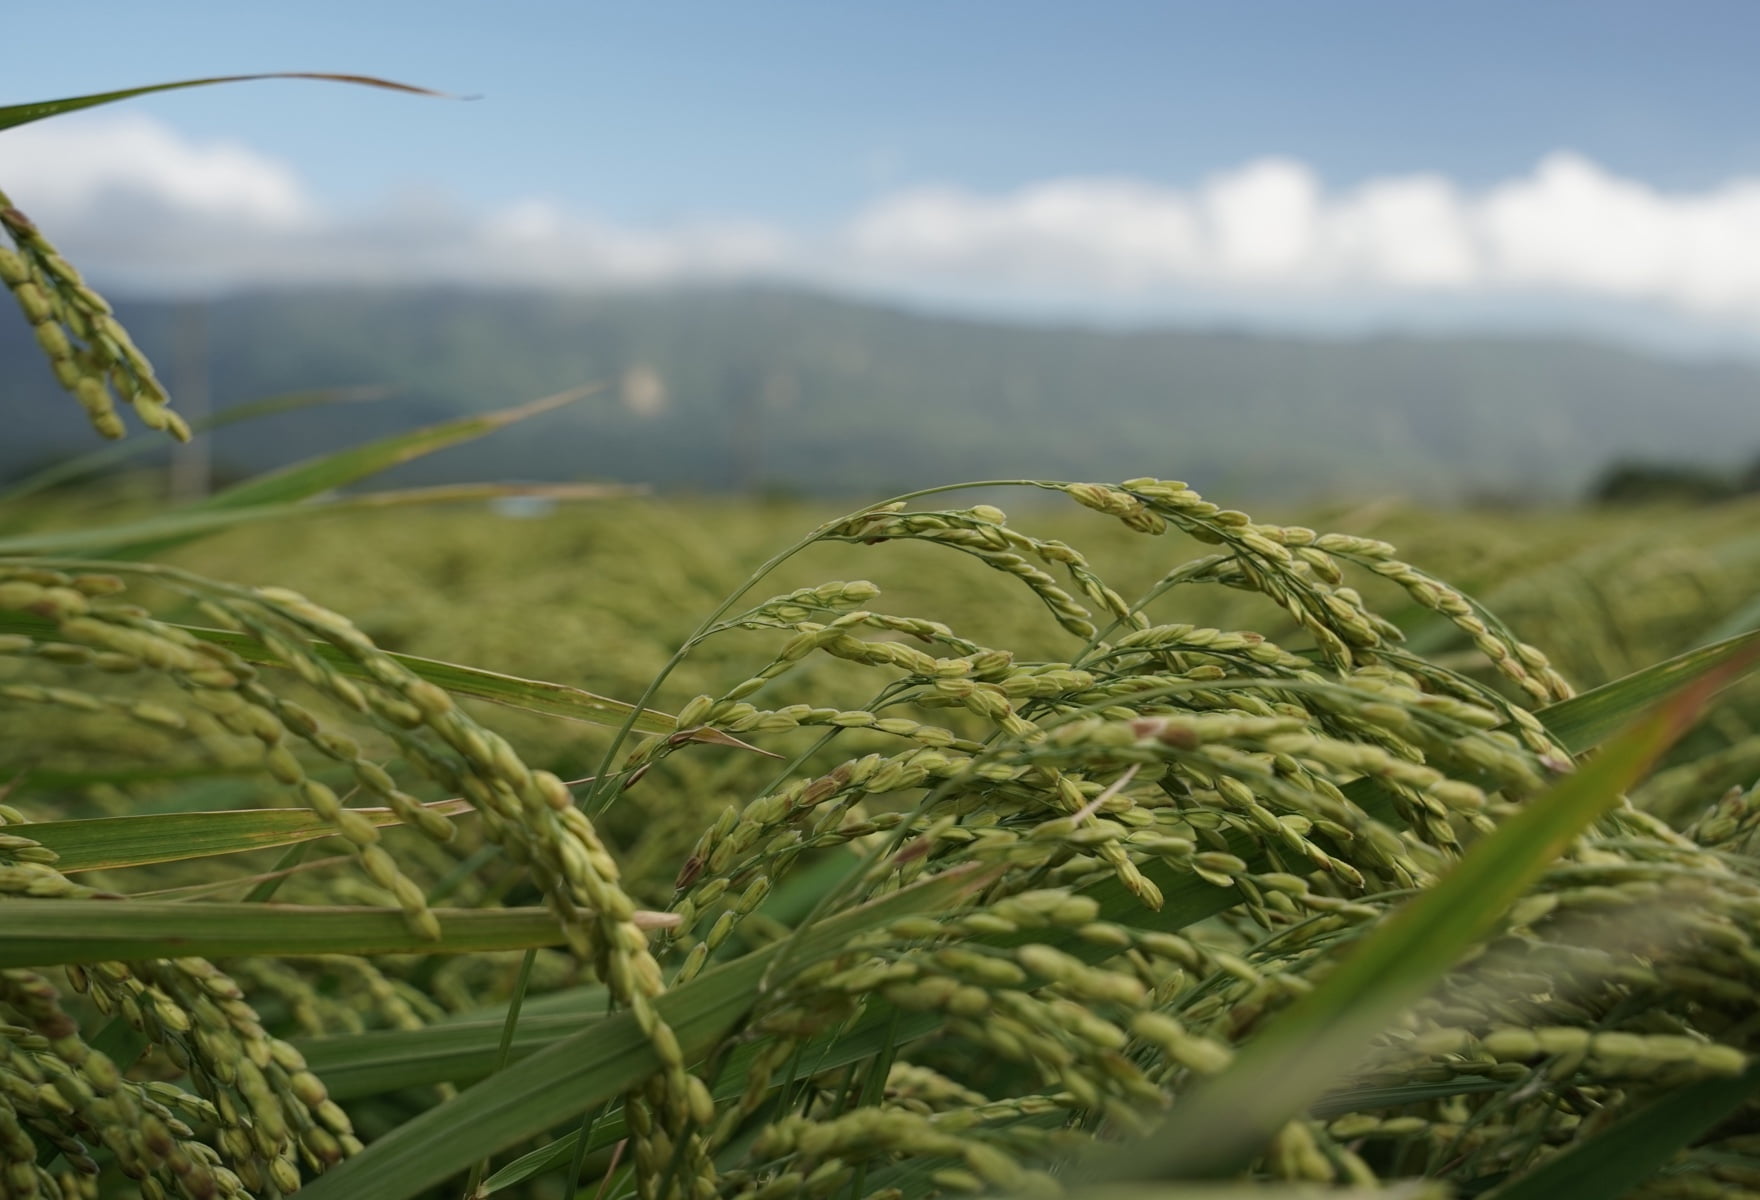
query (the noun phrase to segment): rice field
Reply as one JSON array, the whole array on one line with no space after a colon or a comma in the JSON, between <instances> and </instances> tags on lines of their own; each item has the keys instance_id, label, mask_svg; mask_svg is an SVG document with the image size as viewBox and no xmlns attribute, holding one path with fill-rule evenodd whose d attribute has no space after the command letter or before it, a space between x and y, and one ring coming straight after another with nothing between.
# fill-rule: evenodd
<instances>
[{"instance_id":1,"label":"rice field","mask_svg":"<svg viewBox=\"0 0 1760 1200\"><path fill-rule=\"evenodd\" d=\"M1760 979L1760 545L1755 504L1590 512L1422 512L1393 503L1293 514L1225 510L1171 479L939 487L847 511L624 494L598 487L358 491L377 472L570 401L569 394L393 437L174 505L102 481L136 443L0 488L0 1194L5 1200L538 1198L1321 1197L1741 1197L1759 1189ZM0 194L0 275L94 431L194 434L97 293ZM0 110L1 130L54 105Z\"/></svg>"},{"instance_id":2,"label":"rice field","mask_svg":"<svg viewBox=\"0 0 1760 1200\"><path fill-rule=\"evenodd\" d=\"M1423 932L1436 962L1402 989L1393 965L1366 976L1368 1026L1313 1008L1423 900L1460 881L1471 856L1592 772L1567 767L1751 626L1759 565L1751 509L1529 513L1419 513L1390 504L1264 525L1161 482L983 491L1017 507L888 505L841 517L808 506L612 497L516 519L479 503L304 513L164 548L152 561L4 558L7 903L27 917L5 924L11 1179L18 1195L731 1195L1135 1194L1151 1182L1235 1177L1267 1196L1428 1180L1516 1194L1659 1109L1724 1095L1726 1117L1658 1149L1644 1195L1740 1193L1747 1077L1756 689L1736 682L1665 758L1644 752L1500 904L1481 881L1449 902L1481 918L1470 933ZM89 536L93 514L65 498L21 504L22 539ZM1285 1032L1306 1022L1332 1061L1304 1064ZM817 529L766 576L752 570ZM130 505L122 534L154 526Z\"/></svg>"}]
</instances>

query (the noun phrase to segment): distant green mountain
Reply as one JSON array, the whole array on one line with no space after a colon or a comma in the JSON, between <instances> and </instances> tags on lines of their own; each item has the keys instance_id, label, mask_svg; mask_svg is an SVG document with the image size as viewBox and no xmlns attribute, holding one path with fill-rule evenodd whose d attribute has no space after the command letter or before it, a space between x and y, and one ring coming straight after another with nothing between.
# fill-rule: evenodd
<instances>
[{"instance_id":1,"label":"distant green mountain","mask_svg":"<svg viewBox=\"0 0 1760 1200\"><path fill-rule=\"evenodd\" d=\"M203 358L215 405L325 385L393 384L394 398L278 417L216 434L215 460L239 470L259 468L441 416L509 404L596 379L611 384L605 395L409 469L406 480L615 478L702 491L757 488L874 494L916 485L979 477L1178 477L1225 496L1289 499L1409 493L1437 501L1479 495L1548 498L1579 494L1598 470L1619 457L1734 465L1760 453L1760 370L1743 364L1670 361L1585 342L1518 338L1406 336L1334 341L1182 330L1124 332L953 319L787 290L727 289L588 296L428 290L265 293L216 301L196 320L188 307L161 300L120 305L121 314L173 387ZM38 361L22 321L0 319L0 476L92 444L74 408Z\"/></svg>"}]
</instances>

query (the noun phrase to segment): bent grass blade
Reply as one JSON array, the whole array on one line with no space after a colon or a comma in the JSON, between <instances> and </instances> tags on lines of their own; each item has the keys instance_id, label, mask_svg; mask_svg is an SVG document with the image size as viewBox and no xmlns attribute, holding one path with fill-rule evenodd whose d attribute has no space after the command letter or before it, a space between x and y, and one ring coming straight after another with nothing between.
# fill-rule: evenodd
<instances>
[{"instance_id":1,"label":"bent grass blade","mask_svg":"<svg viewBox=\"0 0 1760 1200\"><path fill-rule=\"evenodd\" d=\"M445 448L484 437L508 426L567 406L604 389L596 382L508 408L446 421L327 454L251 479L211 496L190 508L207 511L288 503L328 492Z\"/></svg>"},{"instance_id":2,"label":"bent grass blade","mask_svg":"<svg viewBox=\"0 0 1760 1200\"><path fill-rule=\"evenodd\" d=\"M427 940L408 929L402 910L247 903L224 904L85 899L23 899L7 901L7 921L0 929L0 967L33 967L188 956L220 958L248 955L381 954L441 954L513 950L560 945L566 940L554 914L547 909L433 909L443 931L439 940ZM657 913L636 915L638 922L662 928L676 919Z\"/></svg>"},{"instance_id":3,"label":"bent grass blade","mask_svg":"<svg viewBox=\"0 0 1760 1200\"><path fill-rule=\"evenodd\" d=\"M382 387L342 387L285 393L235 405L191 423L192 432L197 434L273 416L333 404L369 402L387 397L393 389ZM154 441L137 438L108 444L62 460L0 490L0 503L15 503L29 496L113 469L156 448Z\"/></svg>"},{"instance_id":4,"label":"bent grass blade","mask_svg":"<svg viewBox=\"0 0 1760 1200\"><path fill-rule=\"evenodd\" d=\"M336 835L336 827L309 808L184 812L33 823L13 827L59 855L55 869L66 875L233 854L302 843ZM460 798L427 803L423 807L439 815L451 817L475 812L471 805ZM351 809L379 828L402 824L401 818L390 808Z\"/></svg>"},{"instance_id":5,"label":"bent grass blade","mask_svg":"<svg viewBox=\"0 0 1760 1200\"><path fill-rule=\"evenodd\" d=\"M300 72L279 72L191 79L68 98L0 107L0 131L47 118L155 93L221 84L274 79L298 79L346 83L429 97L462 99L446 93L376 77L346 74Z\"/></svg>"}]
</instances>

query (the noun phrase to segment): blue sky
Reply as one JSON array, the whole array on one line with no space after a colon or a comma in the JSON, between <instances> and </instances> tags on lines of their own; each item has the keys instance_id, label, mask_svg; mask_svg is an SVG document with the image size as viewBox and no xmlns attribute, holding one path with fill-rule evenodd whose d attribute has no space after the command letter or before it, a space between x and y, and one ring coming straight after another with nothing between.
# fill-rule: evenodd
<instances>
[{"instance_id":1,"label":"blue sky","mask_svg":"<svg viewBox=\"0 0 1760 1200\"><path fill-rule=\"evenodd\" d=\"M35 181L100 154L140 160L134 175L85 167L82 184L36 184L71 243L140 285L188 276L197 233L167 237L167 258L113 245L132 188L168 228L189 196L150 174L230 148L239 160L213 178L259 200L203 209L209 230L234 256L194 273L206 282L317 277L320 263L370 263L373 279L404 271L388 246L402 236L408 256L479 237L519 241L536 265L569 263L581 282L763 273L972 305L1131 315L1249 312L1297 323L1342 310L1371 322L1413 312L1461 322L1664 324L1747 335L1760 327L1760 282L1722 267L1757 223L1744 185L1760 178L1760 74L1751 69L1760 5L1730 2L1629 3L1621 0L1155 3L580 3L317 1L294 6L176 2L29 6L10 14L4 101L23 101L198 74L303 68L373 73L482 97L463 105L304 83L268 83L154 98L0 138L0 181L28 211ZM1307 220L1311 244L1255 264L1221 246L1224 209L1246 223ZM1644 260L1603 271L1591 243L1565 263L1549 247L1606 211L1608 240L1646 244ZM273 204L241 180L253 168L286 194ZM246 227L280 213L278 252ZM1377 184L1428 180L1383 205ZM1440 221L1470 252L1441 245Z\"/></svg>"}]
</instances>

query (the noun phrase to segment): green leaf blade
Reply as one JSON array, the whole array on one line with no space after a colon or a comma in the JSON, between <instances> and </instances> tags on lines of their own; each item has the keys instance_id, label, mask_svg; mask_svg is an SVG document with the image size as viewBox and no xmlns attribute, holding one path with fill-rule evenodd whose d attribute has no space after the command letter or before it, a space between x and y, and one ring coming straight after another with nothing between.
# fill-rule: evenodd
<instances>
[{"instance_id":1,"label":"green leaf blade","mask_svg":"<svg viewBox=\"0 0 1760 1200\"><path fill-rule=\"evenodd\" d=\"M55 867L64 874L117 869L254 851L292 845L336 835L336 827L313 810L280 808L167 813L32 823L11 828L59 854ZM399 825L402 819L389 808L352 809L378 828ZM458 816L475 811L466 801L456 799L430 803L424 807L440 816Z\"/></svg>"},{"instance_id":2,"label":"green leaf blade","mask_svg":"<svg viewBox=\"0 0 1760 1200\"><path fill-rule=\"evenodd\" d=\"M408 929L401 910L271 904L213 904L90 899L21 899L6 902L6 922L0 926L0 967L36 967L191 956L222 958L247 955L384 954L446 954L513 950L560 945L566 941L554 915L546 909L436 909L442 932L439 941L425 939Z\"/></svg>"},{"instance_id":3,"label":"green leaf blade","mask_svg":"<svg viewBox=\"0 0 1760 1200\"><path fill-rule=\"evenodd\" d=\"M30 496L117 468L129 460L158 448L158 442L144 438L132 438L125 441L105 444L92 450L65 458L0 490L0 504L15 503ZM364 402L383 398L391 389L355 387L295 391L234 405L190 424L193 432L197 434L273 416L331 404Z\"/></svg>"},{"instance_id":4,"label":"green leaf blade","mask_svg":"<svg viewBox=\"0 0 1760 1200\"><path fill-rule=\"evenodd\" d=\"M447 94L416 86L370 76L346 74L299 72L278 72L190 79L49 101L0 106L0 131L40 120L156 93L222 84L275 79L300 79L346 83L423 96L447 98Z\"/></svg>"},{"instance_id":5,"label":"green leaf blade","mask_svg":"<svg viewBox=\"0 0 1760 1200\"><path fill-rule=\"evenodd\" d=\"M196 510L209 511L291 503L324 494L434 452L484 437L511 425L558 409L602 390L602 385L590 384L509 408L455 419L390 436L317 457L241 483L192 506Z\"/></svg>"}]
</instances>

